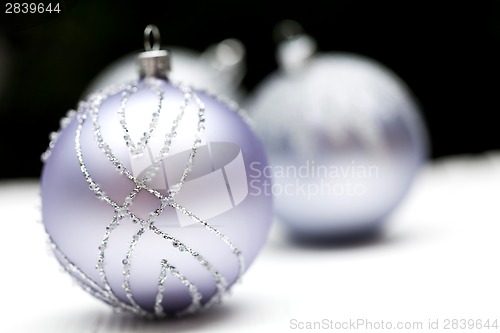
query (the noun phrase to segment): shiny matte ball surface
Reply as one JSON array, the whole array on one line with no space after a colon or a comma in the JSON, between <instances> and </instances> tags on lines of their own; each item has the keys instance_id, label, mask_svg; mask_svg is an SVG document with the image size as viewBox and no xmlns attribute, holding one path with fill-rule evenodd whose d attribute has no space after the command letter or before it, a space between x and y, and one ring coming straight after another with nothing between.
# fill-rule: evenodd
<instances>
[{"instance_id":1,"label":"shiny matte ball surface","mask_svg":"<svg viewBox=\"0 0 500 333\"><path fill-rule=\"evenodd\" d=\"M113 92L100 98L98 93L81 104L78 110L63 122L63 128L55 134L42 171L41 186L43 223L54 245L58 259L88 291L114 306L142 314L177 314L190 306L192 296L199 292L201 297L200 308L207 304L223 285L215 282L221 275L228 289L254 260L265 242L271 222L272 198L257 189L268 180L264 174L254 175L257 171L268 165L262 144L242 117L225 103L202 92L187 93L167 81L153 80L150 87L139 81L137 90L128 95L123 116L118 112L124 105L124 89L112 88ZM177 116L184 104L185 110L169 146L168 154L161 155L161 150ZM125 132L137 149L140 145L140 138L149 132L153 132L141 151L131 151L126 143ZM137 187L155 161L155 156L164 156L143 188ZM185 172L198 134L200 141L185 180L179 190L179 181ZM204 107L204 130L199 132L201 113L200 105ZM158 112L159 93L163 93L163 104ZM236 254L240 254L245 266L240 266ZM164 279L161 293L158 286L163 274ZM151 130L155 111L157 116L156 125ZM109 160L110 151L117 160ZM92 111L101 102L96 114ZM161 272L162 267L168 267L169 271ZM81 162L77 153L80 148ZM129 296L125 286L128 282ZM193 97L186 102L190 93ZM193 101L197 96L199 104ZM108 291L113 297L106 297Z\"/></svg>"},{"instance_id":2,"label":"shiny matte ball surface","mask_svg":"<svg viewBox=\"0 0 500 333\"><path fill-rule=\"evenodd\" d=\"M275 211L283 225L295 236L306 238L347 238L378 230L386 218L398 205L408 191L414 179L427 157L427 135L418 104L403 81L387 68L371 59L354 54L333 53L314 56L303 66L289 71L278 71L266 79L248 100L245 106L254 122L267 150L271 165L266 173L273 177L273 184L266 189L275 195Z\"/></svg>"}]
</instances>

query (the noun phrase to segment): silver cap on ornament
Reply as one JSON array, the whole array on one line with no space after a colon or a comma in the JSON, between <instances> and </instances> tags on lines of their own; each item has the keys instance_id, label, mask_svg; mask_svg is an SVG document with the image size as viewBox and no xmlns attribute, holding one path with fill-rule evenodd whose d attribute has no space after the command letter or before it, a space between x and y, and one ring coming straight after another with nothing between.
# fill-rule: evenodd
<instances>
[{"instance_id":1,"label":"silver cap on ornament","mask_svg":"<svg viewBox=\"0 0 500 333\"><path fill-rule=\"evenodd\" d=\"M154 25L149 25L145 28L144 35L144 45L145 51L140 53L138 56L139 74L141 80L147 77L152 77L166 80L171 69L171 58L170 53L166 50L160 50L160 33L158 28ZM151 46L151 37L153 39L153 43Z\"/></svg>"}]
</instances>

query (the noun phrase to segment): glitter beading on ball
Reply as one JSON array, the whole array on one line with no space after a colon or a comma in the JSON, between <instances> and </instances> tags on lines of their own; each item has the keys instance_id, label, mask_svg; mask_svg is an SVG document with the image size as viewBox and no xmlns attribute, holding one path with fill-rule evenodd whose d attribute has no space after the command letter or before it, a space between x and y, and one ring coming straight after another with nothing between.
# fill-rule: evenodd
<instances>
[{"instance_id":1,"label":"glitter beading on ball","mask_svg":"<svg viewBox=\"0 0 500 333\"><path fill-rule=\"evenodd\" d=\"M49 149L41 156L44 162L41 183L43 221L55 256L65 269L89 293L116 308L147 317L160 317L197 312L220 302L222 297L241 276L254 259L265 242L271 219L271 196L253 191L267 180L264 175L251 175L257 165L263 169L267 164L263 147L241 116L225 103L207 94L157 78L147 77L136 82L111 87L92 95L61 121L61 130L51 134ZM257 180L250 188L249 179Z\"/></svg>"}]
</instances>

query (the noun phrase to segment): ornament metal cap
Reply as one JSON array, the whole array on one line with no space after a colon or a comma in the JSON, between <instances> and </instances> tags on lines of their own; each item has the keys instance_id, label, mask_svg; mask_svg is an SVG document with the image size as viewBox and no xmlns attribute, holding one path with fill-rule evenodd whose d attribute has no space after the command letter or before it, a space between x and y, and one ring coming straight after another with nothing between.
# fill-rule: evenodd
<instances>
[{"instance_id":1,"label":"ornament metal cap","mask_svg":"<svg viewBox=\"0 0 500 333\"><path fill-rule=\"evenodd\" d=\"M291 72L303 68L313 56L317 48L315 39L311 36L305 33L301 25L297 22L293 20L284 20L276 25L274 33L277 45L276 56L279 66L287 72Z\"/></svg>"},{"instance_id":2,"label":"ornament metal cap","mask_svg":"<svg viewBox=\"0 0 500 333\"><path fill-rule=\"evenodd\" d=\"M145 51L138 54L139 73L140 79L148 77L153 77L166 80L171 69L170 62L170 53L166 50L160 50L160 33L158 28L154 25L149 24L144 31L144 45ZM151 45L150 37L153 37L153 45Z\"/></svg>"}]
</instances>

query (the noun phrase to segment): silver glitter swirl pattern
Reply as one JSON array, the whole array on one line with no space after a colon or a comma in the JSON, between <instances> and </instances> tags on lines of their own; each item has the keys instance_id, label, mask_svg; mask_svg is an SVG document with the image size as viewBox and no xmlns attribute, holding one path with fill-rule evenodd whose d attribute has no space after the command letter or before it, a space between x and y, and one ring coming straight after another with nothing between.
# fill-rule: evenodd
<instances>
[{"instance_id":1,"label":"silver glitter swirl pattern","mask_svg":"<svg viewBox=\"0 0 500 333\"><path fill-rule=\"evenodd\" d=\"M140 82L139 84L135 84L128 87L122 92L122 98L120 108L118 113L120 116L120 122L124 135L125 142L131 154L134 155L141 154L143 150L147 145L151 136L156 128L162 107L163 103L163 91L156 86L152 85L151 84L149 88L157 95L159 99L158 105L156 111L152 113L152 117L148 131L143 133L143 135L137 144L133 142L129 134L129 131L125 117L125 111L129 97L134 93L138 91L141 87L143 82ZM148 84L145 80L144 83Z\"/></svg>"},{"instance_id":2,"label":"silver glitter swirl pattern","mask_svg":"<svg viewBox=\"0 0 500 333\"><path fill-rule=\"evenodd\" d=\"M70 261L59 249L55 243L50 240L52 248L65 270L76 279L79 285L91 294L116 308L149 318L166 316L163 306L165 285L168 281L167 273L180 280L190 294L191 302L186 308L175 313L176 316L208 309L213 305L219 303L229 288L226 278L208 261L190 246L155 226L155 219L168 207L178 210L215 235L227 246L236 257L239 268L236 281L240 280L245 268L243 255L236 245L223 233L175 201L174 197L181 189L192 169L195 157L202 140L205 118L205 106L196 94L188 87L180 85L175 87L183 91L184 99L174 120L170 131L165 135L163 145L158 155L153 160L153 164L147 168L143 178L137 179L116 157L102 136L99 120L100 105L109 97L121 92L122 98L118 112L126 144L131 154L140 153L147 145L156 128L164 96L158 80L152 78L146 80L125 85L114 86L91 96L87 102L80 102L77 112L71 110L61 122L61 131L76 116L78 124L75 136L75 149L81 171L90 189L96 197L113 207L115 213L105 230L98 251L96 268L101 279L102 287L90 278ZM175 267L170 264L166 258L161 261L161 270L157 282L157 292L154 301L154 312L150 312L139 305L135 300L130 283L130 277L134 251L142 236L148 231L168 242L179 251L185 253L195 260L211 275L215 282L216 292L202 305L202 296L197 287ZM170 187L167 196L148 186L148 181L153 178L163 158L168 155L170 146L187 107L193 101L198 108L198 123L193 144L182 175L178 182ZM113 201L93 179L85 163L80 140L83 126L90 117L93 128L94 137L100 149L118 173L134 183L135 187L128 196L124 198L123 205ZM139 225L139 229L133 235L123 262L123 287L128 303L120 300L108 282L106 271L106 251L111 233L129 218L132 223ZM133 143L128 133L128 127L125 116L125 110L128 98L141 88L151 89L159 99L157 110L153 112L149 128L137 144ZM159 199L159 206L149 213L148 219L143 219L129 210L129 206L142 189ZM51 141L47 150L42 156L42 161L46 161L59 136L59 132L53 132L50 137Z\"/></svg>"}]
</instances>

